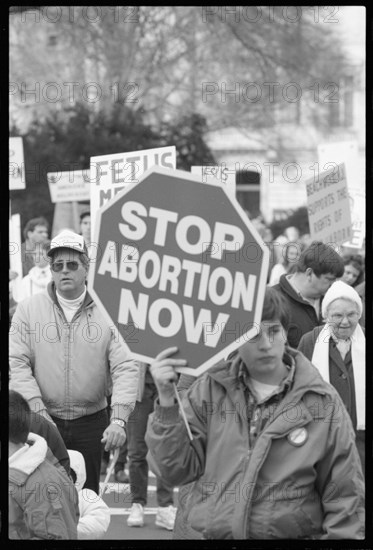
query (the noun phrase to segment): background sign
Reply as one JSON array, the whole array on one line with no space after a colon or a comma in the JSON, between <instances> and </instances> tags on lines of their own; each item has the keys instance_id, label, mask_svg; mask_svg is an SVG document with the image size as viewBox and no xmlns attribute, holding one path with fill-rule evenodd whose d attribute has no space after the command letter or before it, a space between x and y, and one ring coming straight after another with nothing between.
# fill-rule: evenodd
<instances>
[{"instance_id":1,"label":"background sign","mask_svg":"<svg viewBox=\"0 0 373 550\"><path fill-rule=\"evenodd\" d=\"M354 184L355 187L360 187L364 188L365 184L364 171L364 157L359 158L358 144L356 140L351 140L349 141L325 143L318 146L319 171L322 172L331 168L333 164L337 164L344 163L345 165L347 180L348 184Z\"/></svg>"},{"instance_id":2,"label":"background sign","mask_svg":"<svg viewBox=\"0 0 373 550\"><path fill-rule=\"evenodd\" d=\"M237 201L230 197L223 187L212 184L201 185L199 178L178 170L172 171L153 166L141 179L139 183L129 186L99 210L94 238L101 252L89 273L89 290L96 303L119 332L135 357L148 363L161 351L171 346L179 347L178 356L188 360L188 367L177 369L196 376L222 359L257 333L260 322L269 262L269 251Z\"/></svg>"},{"instance_id":3,"label":"background sign","mask_svg":"<svg viewBox=\"0 0 373 550\"><path fill-rule=\"evenodd\" d=\"M139 177L148 169L155 165L172 169L176 168L176 146L167 147L121 153L92 157L90 162L91 170L91 193L90 197L92 241L93 240L96 212L119 192L123 190L126 186L139 181Z\"/></svg>"},{"instance_id":4,"label":"background sign","mask_svg":"<svg viewBox=\"0 0 373 550\"><path fill-rule=\"evenodd\" d=\"M342 142L326 143L318 146L318 155L321 171L325 166L329 167L326 163L344 163L346 168L347 183L350 200L352 227L352 237L348 242L342 243L346 246L359 249L362 248L366 230L366 212L365 189L365 159L363 155L359 155L358 144L356 140Z\"/></svg>"},{"instance_id":5,"label":"background sign","mask_svg":"<svg viewBox=\"0 0 373 550\"><path fill-rule=\"evenodd\" d=\"M9 139L9 190L16 190L25 189L26 185L25 180L24 157L23 148L23 141L21 137L13 137Z\"/></svg>"},{"instance_id":6,"label":"background sign","mask_svg":"<svg viewBox=\"0 0 373 550\"><path fill-rule=\"evenodd\" d=\"M234 170L229 170L226 166L216 165L208 165L204 166L191 166L191 173L199 177L203 183L219 184L224 185L229 193L235 198L236 194L236 174Z\"/></svg>"},{"instance_id":7,"label":"background sign","mask_svg":"<svg viewBox=\"0 0 373 550\"><path fill-rule=\"evenodd\" d=\"M47 174L51 200L53 203L64 202L85 201L90 200L90 179L89 170L76 170L78 171L73 171L49 173Z\"/></svg>"},{"instance_id":8,"label":"background sign","mask_svg":"<svg viewBox=\"0 0 373 550\"><path fill-rule=\"evenodd\" d=\"M18 277L17 277L11 281L11 285L14 299L18 302L21 281L23 277L22 265L21 242L21 225L20 214L13 214L9 219L9 266L12 271L18 273Z\"/></svg>"},{"instance_id":9,"label":"background sign","mask_svg":"<svg viewBox=\"0 0 373 550\"><path fill-rule=\"evenodd\" d=\"M318 176L306 181L306 185L310 234L312 240L317 240L326 243L332 243L340 245L344 242L352 237L350 207L345 168L344 164L340 164L335 167L322 173Z\"/></svg>"},{"instance_id":10,"label":"background sign","mask_svg":"<svg viewBox=\"0 0 373 550\"><path fill-rule=\"evenodd\" d=\"M352 223L352 235L351 240L344 243L344 246L359 249L363 248L363 243L366 233L366 197L365 190L361 188L352 187L348 186Z\"/></svg>"}]
</instances>

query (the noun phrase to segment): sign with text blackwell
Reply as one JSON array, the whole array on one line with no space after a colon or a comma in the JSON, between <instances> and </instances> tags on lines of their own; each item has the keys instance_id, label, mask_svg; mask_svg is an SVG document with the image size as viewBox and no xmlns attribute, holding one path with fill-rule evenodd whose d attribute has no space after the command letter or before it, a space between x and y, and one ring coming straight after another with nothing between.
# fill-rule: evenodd
<instances>
[{"instance_id":1,"label":"sign with text blackwell","mask_svg":"<svg viewBox=\"0 0 373 550\"><path fill-rule=\"evenodd\" d=\"M269 252L259 235L236 200L231 198L223 186L207 183L202 186L199 178L185 171L164 169L157 166L145 172L138 182L125 188L98 211L94 238L100 252L89 274L88 288L92 296L115 330L117 329L135 358L150 363L160 351L172 346L178 346L177 356L188 360L188 366L176 370L197 376L225 357L257 333L261 317L269 260Z\"/></svg>"},{"instance_id":2,"label":"sign with text blackwell","mask_svg":"<svg viewBox=\"0 0 373 550\"><path fill-rule=\"evenodd\" d=\"M138 182L140 176L148 169L155 165L172 169L176 168L176 146L169 146L158 148L90 157L90 166L91 181L90 194L91 228L92 242L94 234L96 215L97 211L112 198L130 184Z\"/></svg>"},{"instance_id":3,"label":"sign with text blackwell","mask_svg":"<svg viewBox=\"0 0 373 550\"><path fill-rule=\"evenodd\" d=\"M345 164L338 164L314 178L307 180L306 184L308 212L311 238L329 244L340 245L351 238L352 233L350 207L350 203L346 178Z\"/></svg>"}]
</instances>

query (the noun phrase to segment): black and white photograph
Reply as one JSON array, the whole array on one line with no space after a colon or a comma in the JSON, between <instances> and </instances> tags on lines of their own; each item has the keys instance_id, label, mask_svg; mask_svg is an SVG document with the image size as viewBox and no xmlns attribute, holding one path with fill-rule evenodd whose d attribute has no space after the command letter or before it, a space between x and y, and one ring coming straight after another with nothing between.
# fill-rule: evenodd
<instances>
[{"instance_id":1,"label":"black and white photograph","mask_svg":"<svg viewBox=\"0 0 373 550\"><path fill-rule=\"evenodd\" d=\"M8 6L9 248L9 368L1 383L8 405L8 505L1 524L5 541L71 541L74 548L94 540L102 547L128 548L138 544L161 548L164 541L236 541L253 540L257 549L272 543L283 549L316 540L323 547L370 547L371 514L366 514L365 494L373 443L365 437L371 379L366 371L366 317L369 332L371 304L366 312L366 116L367 44L371 21L365 5L314 6L55 6Z\"/></svg>"}]
</instances>

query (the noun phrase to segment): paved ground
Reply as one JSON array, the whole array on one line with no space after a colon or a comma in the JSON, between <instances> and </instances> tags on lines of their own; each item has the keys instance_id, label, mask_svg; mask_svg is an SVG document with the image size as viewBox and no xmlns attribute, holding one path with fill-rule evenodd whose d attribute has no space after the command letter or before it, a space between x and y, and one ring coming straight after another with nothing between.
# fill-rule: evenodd
<instances>
[{"instance_id":1,"label":"paved ground","mask_svg":"<svg viewBox=\"0 0 373 550\"><path fill-rule=\"evenodd\" d=\"M127 527L127 519L129 514L130 502L130 494L129 485L115 482L113 475L109 484L103 497L111 512L111 522L104 540L163 539L172 539L172 532L158 527L154 525L157 507L155 489L155 476L150 472L148 490L148 503L145 509L145 523L143 527ZM178 489L174 489L175 507L177 504L177 497ZM101 476L101 484L104 480L105 476Z\"/></svg>"}]
</instances>

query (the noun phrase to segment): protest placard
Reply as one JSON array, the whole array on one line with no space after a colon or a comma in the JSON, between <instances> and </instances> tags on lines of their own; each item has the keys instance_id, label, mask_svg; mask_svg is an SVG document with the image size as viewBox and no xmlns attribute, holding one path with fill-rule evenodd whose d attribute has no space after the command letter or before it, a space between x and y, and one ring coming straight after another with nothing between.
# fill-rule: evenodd
<instances>
[{"instance_id":1,"label":"protest placard","mask_svg":"<svg viewBox=\"0 0 373 550\"><path fill-rule=\"evenodd\" d=\"M96 214L97 210L104 205L119 192L132 183L136 183L144 172L152 166L157 165L167 168L176 169L176 146L165 147L121 153L91 157L90 162L91 184L90 204L91 212L91 233L93 241Z\"/></svg>"},{"instance_id":2,"label":"protest placard","mask_svg":"<svg viewBox=\"0 0 373 550\"><path fill-rule=\"evenodd\" d=\"M90 200L90 179L89 170L78 170L74 171L58 172L48 173L47 176L52 203L65 202L77 202Z\"/></svg>"},{"instance_id":3,"label":"protest placard","mask_svg":"<svg viewBox=\"0 0 373 550\"><path fill-rule=\"evenodd\" d=\"M366 195L365 190L360 187L349 186L348 191L349 195L352 224L352 236L350 240L343 243L345 247L354 248L358 250L362 249L366 233Z\"/></svg>"},{"instance_id":4,"label":"protest placard","mask_svg":"<svg viewBox=\"0 0 373 550\"><path fill-rule=\"evenodd\" d=\"M317 148L319 165L319 173L328 170L334 166L341 163L345 163L346 176L348 184L363 188L365 186L364 177L364 161L363 157L359 157L358 144L356 140L347 140L349 141L333 142L319 144Z\"/></svg>"},{"instance_id":5,"label":"protest placard","mask_svg":"<svg viewBox=\"0 0 373 550\"><path fill-rule=\"evenodd\" d=\"M192 166L191 169L191 173L199 177L203 183L207 182L213 184L217 184L224 185L229 193L235 198L236 194L236 177L235 170L229 170L226 166L222 164L223 165L214 165Z\"/></svg>"},{"instance_id":6,"label":"protest placard","mask_svg":"<svg viewBox=\"0 0 373 550\"><path fill-rule=\"evenodd\" d=\"M306 181L308 212L311 238L328 244L340 245L352 237L350 206L346 177L346 173L344 164L339 164L315 177Z\"/></svg>"},{"instance_id":7,"label":"protest placard","mask_svg":"<svg viewBox=\"0 0 373 550\"><path fill-rule=\"evenodd\" d=\"M10 215L9 220L9 266L11 271L17 273L17 277L11 281L13 297L18 302L21 281L23 276L22 265L21 242L21 223L20 214L16 214Z\"/></svg>"},{"instance_id":8,"label":"protest placard","mask_svg":"<svg viewBox=\"0 0 373 550\"><path fill-rule=\"evenodd\" d=\"M90 271L88 287L92 296L111 324L117 329L134 357L149 363L165 348L178 346L178 356L188 359L188 366L179 370L196 376L210 367L257 333L260 322L269 262L269 251L237 201L230 197L223 186L208 183L201 185L200 179L186 172L153 167L142 176L137 184L132 184L117 195L98 211L95 237L100 253Z\"/></svg>"},{"instance_id":9,"label":"protest placard","mask_svg":"<svg viewBox=\"0 0 373 550\"><path fill-rule=\"evenodd\" d=\"M10 137L9 140L9 190L16 190L25 189L26 185L25 178L24 159L23 146L23 141L21 137Z\"/></svg>"}]
</instances>

